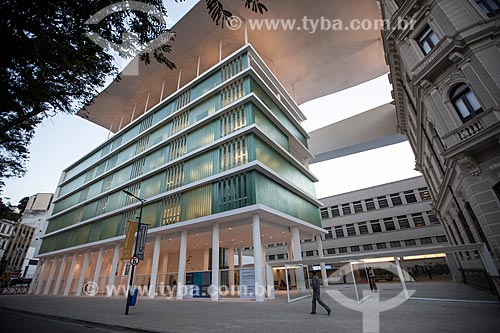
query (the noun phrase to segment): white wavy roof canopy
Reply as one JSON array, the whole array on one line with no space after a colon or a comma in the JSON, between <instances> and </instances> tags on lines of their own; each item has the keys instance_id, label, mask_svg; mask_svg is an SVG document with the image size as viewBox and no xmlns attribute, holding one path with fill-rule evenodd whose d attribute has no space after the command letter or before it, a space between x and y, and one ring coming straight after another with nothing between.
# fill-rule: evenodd
<instances>
[{"instance_id":1,"label":"white wavy roof canopy","mask_svg":"<svg viewBox=\"0 0 500 333\"><path fill-rule=\"evenodd\" d=\"M254 31L248 28L248 40L264 60L298 104L354 86L382 75L388 71L383 52L380 30L317 31L313 33L302 28L302 17L319 20L323 17L330 20L341 19L347 24L354 19L380 19L381 15L377 2L373 0L264 0L269 11L263 15L253 13L244 7L244 1L226 1L227 8L244 20L257 19L294 19L301 30L287 31L282 29ZM130 122L135 107L134 119L144 112L149 93L148 109L159 102L163 83L165 81L163 99L176 91L180 70L182 70L181 86L196 77L198 55L200 59L200 73L219 62L219 47L222 42L222 54L223 58L243 46L245 41L243 28L233 31L227 28L222 29L214 24L209 16L204 2L198 2L173 28L176 34L172 52L169 58L176 64L177 69L171 70L153 60L149 66L139 63L139 76L123 76L119 82L114 82L95 98L93 104L87 108L88 120L116 132L121 123L121 129Z\"/></svg>"}]
</instances>

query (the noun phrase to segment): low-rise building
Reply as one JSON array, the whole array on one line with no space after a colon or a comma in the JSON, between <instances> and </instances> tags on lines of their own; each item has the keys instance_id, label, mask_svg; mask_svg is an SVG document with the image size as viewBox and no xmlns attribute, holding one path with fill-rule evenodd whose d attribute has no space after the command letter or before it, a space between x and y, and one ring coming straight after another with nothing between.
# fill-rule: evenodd
<instances>
[{"instance_id":1,"label":"low-rise building","mask_svg":"<svg viewBox=\"0 0 500 333\"><path fill-rule=\"evenodd\" d=\"M41 237L45 232L48 223L47 219L49 210L53 197L53 193L38 193L30 197L22 217L21 222L24 225L34 228L33 234L22 267L22 277L27 278L33 278L36 269L38 261L37 257L42 241Z\"/></svg>"},{"instance_id":2,"label":"low-rise building","mask_svg":"<svg viewBox=\"0 0 500 333\"><path fill-rule=\"evenodd\" d=\"M315 239L306 239L302 241L302 258L319 258L319 252L322 247L324 257L343 255L366 253L366 258L370 258L372 253L394 249L428 247L432 245L448 245L448 241L444 230L439 220L433 213L430 205L431 199L424 178L420 176L319 199L325 206L321 209L322 225L329 232L321 237L322 245L318 247ZM443 254L436 254L435 256L415 257L410 261L406 261L405 265L410 273L417 277L429 276L429 272L436 275L448 275L449 271L446 264L446 260L454 257L447 257ZM267 258L269 262L288 259L289 248L286 243L279 243L269 246L266 250ZM327 274L331 275L339 266L327 261Z\"/></svg>"}]
</instances>

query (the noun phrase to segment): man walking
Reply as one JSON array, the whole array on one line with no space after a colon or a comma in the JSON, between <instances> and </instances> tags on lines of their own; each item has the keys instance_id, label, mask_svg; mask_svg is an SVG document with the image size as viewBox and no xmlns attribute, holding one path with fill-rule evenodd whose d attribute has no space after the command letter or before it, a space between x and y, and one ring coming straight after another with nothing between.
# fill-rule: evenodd
<instances>
[{"instance_id":1,"label":"man walking","mask_svg":"<svg viewBox=\"0 0 500 333\"><path fill-rule=\"evenodd\" d=\"M331 309L321 300L320 293L320 281L317 275L316 271L313 271L312 286L313 290L312 303L312 310L311 314L316 314L316 301L322 306L324 307L328 314L329 316L331 312Z\"/></svg>"},{"instance_id":2,"label":"man walking","mask_svg":"<svg viewBox=\"0 0 500 333\"><path fill-rule=\"evenodd\" d=\"M368 275L369 283L371 291L377 291L378 293L378 289L376 283L376 276L374 271L372 267L368 267Z\"/></svg>"}]
</instances>

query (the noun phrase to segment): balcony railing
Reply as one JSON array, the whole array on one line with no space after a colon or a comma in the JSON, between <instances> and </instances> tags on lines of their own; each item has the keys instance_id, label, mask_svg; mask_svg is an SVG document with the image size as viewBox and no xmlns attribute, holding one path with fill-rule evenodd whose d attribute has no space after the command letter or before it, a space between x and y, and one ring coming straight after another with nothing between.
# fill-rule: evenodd
<instances>
[{"instance_id":1,"label":"balcony railing","mask_svg":"<svg viewBox=\"0 0 500 333\"><path fill-rule=\"evenodd\" d=\"M449 149L470 139L492 126L496 125L500 120L500 110L496 108L492 108L483 112L462 125L456 129L443 136L443 140L448 148Z\"/></svg>"}]
</instances>

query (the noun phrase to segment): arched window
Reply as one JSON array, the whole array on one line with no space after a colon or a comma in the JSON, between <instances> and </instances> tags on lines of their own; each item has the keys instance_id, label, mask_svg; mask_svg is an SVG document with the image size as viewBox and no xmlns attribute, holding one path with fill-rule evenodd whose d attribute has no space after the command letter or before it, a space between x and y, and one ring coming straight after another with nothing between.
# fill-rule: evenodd
<instances>
[{"instance_id":1,"label":"arched window","mask_svg":"<svg viewBox=\"0 0 500 333\"><path fill-rule=\"evenodd\" d=\"M460 83L453 88L450 93L450 99L454 107L458 113L463 122L465 122L472 118L477 114L483 111L481 106L473 93L468 86L464 83Z\"/></svg>"}]
</instances>

